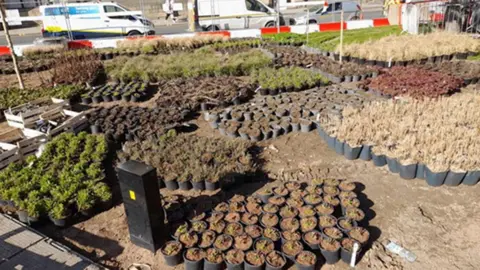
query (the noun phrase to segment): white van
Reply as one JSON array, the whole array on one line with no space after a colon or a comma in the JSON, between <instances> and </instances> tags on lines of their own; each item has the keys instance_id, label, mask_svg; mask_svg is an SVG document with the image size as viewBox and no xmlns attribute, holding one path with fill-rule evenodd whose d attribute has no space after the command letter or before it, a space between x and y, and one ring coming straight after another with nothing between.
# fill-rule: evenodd
<instances>
[{"instance_id":1,"label":"white van","mask_svg":"<svg viewBox=\"0 0 480 270\"><path fill-rule=\"evenodd\" d=\"M274 10L257 0L197 0L196 2L198 13L196 18L200 27L204 30L219 30L242 29L268 27L274 27L277 19L277 14ZM280 24L283 25L284 23L283 17L280 14Z\"/></svg>"},{"instance_id":2,"label":"white van","mask_svg":"<svg viewBox=\"0 0 480 270\"><path fill-rule=\"evenodd\" d=\"M49 37L68 36L68 28L71 28L73 39L82 39L117 36L130 36L147 34L151 35L155 33L153 23L143 17L140 11L132 12L116 3L112 2L106 2L104 3L69 3L64 5L58 4L52 5L40 6L40 10L43 20L43 27L42 31L44 37ZM66 20L65 14L68 15Z\"/></svg>"}]
</instances>

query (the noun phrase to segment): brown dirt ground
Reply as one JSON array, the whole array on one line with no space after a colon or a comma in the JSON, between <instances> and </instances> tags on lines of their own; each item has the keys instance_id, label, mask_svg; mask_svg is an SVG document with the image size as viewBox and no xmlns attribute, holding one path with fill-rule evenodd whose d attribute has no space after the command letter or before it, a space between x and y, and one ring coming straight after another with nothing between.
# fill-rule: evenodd
<instances>
[{"instance_id":1,"label":"brown dirt ground","mask_svg":"<svg viewBox=\"0 0 480 270\"><path fill-rule=\"evenodd\" d=\"M41 78L47 79L49 75L49 71L42 71L40 72L23 73L22 76L26 88L34 88L42 86L42 82ZM11 74L9 75L0 75L0 88L18 87L18 82L17 78L15 74Z\"/></svg>"},{"instance_id":2,"label":"brown dirt ground","mask_svg":"<svg viewBox=\"0 0 480 270\"><path fill-rule=\"evenodd\" d=\"M271 179L307 181L315 177L332 177L345 178L361 183L362 191L361 201L363 206L370 209L366 212L373 240L372 247L363 255L357 269L478 269L480 258L476 255L480 249L480 242L478 236L480 232L480 211L476 211L480 205L475 199L480 190L480 185L453 187L429 187L424 180L403 180L397 175L393 175L384 168L374 167L372 163L359 160L349 161L328 148L315 131L307 134L290 134L273 141L267 141L259 144L264 150L262 156L265 160L265 169ZM107 267L114 269L126 269L133 263L142 263L151 265L153 270L168 269L183 270L183 266L171 268L164 265L164 261L159 251L155 255L130 243L128 229L123 205L119 205L90 219L63 230L54 230L56 238ZM407 262L398 256L388 252L382 245L387 239L395 240L418 256L414 263ZM212 130L200 118L197 122L199 129L195 132L200 136L221 136ZM324 265L321 269L348 269L347 265L341 262L333 266ZM253 191L258 189L258 185L247 184L238 189ZM162 189L162 195L167 195L166 191Z\"/></svg>"}]
</instances>

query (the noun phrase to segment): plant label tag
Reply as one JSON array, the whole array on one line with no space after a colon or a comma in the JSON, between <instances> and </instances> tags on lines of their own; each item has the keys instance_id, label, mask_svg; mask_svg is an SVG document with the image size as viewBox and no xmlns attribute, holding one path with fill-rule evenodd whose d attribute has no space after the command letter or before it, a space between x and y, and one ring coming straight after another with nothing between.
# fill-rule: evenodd
<instances>
[{"instance_id":1,"label":"plant label tag","mask_svg":"<svg viewBox=\"0 0 480 270\"><path fill-rule=\"evenodd\" d=\"M134 191L130 190L129 193L131 199L135 201L136 199L136 195Z\"/></svg>"}]
</instances>

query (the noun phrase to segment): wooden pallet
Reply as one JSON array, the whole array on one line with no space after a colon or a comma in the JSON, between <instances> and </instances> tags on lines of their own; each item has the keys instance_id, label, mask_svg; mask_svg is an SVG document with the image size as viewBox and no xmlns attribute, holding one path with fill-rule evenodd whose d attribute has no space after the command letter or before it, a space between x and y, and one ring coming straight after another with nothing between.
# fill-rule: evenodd
<instances>
[{"instance_id":1,"label":"wooden pallet","mask_svg":"<svg viewBox=\"0 0 480 270\"><path fill-rule=\"evenodd\" d=\"M47 142L47 138L44 134L40 132L35 130L21 129L15 129L1 134L0 135L0 142L9 144L16 145L18 149L18 152L21 158L25 158L31 155L36 154L41 145L45 144Z\"/></svg>"},{"instance_id":2,"label":"wooden pallet","mask_svg":"<svg viewBox=\"0 0 480 270\"><path fill-rule=\"evenodd\" d=\"M0 154L0 169L2 169L6 167L11 163L20 160L21 158L20 154L18 152L18 147L12 144L6 143L0 143L0 147L4 152Z\"/></svg>"},{"instance_id":3,"label":"wooden pallet","mask_svg":"<svg viewBox=\"0 0 480 270\"><path fill-rule=\"evenodd\" d=\"M71 132L76 134L84 130L88 127L88 120L84 112L76 112L59 108L51 110L40 115L41 120L45 120L46 121L58 119L60 117L66 116L69 117L67 120L57 127L53 129L46 133L40 132L46 136L49 140L54 137L64 132ZM39 132L39 131L34 130L26 128L24 130Z\"/></svg>"},{"instance_id":4,"label":"wooden pallet","mask_svg":"<svg viewBox=\"0 0 480 270\"><path fill-rule=\"evenodd\" d=\"M4 111L4 115L9 125L15 127L20 128L24 128L33 126L35 122L39 120L41 114L48 112L51 110L55 110L59 108L69 108L69 103L63 99L49 98L45 98L40 98L30 102L9 109ZM17 115L12 114L12 111L18 110L27 107L30 105L45 103L43 102L51 102L50 104L28 111L24 113Z\"/></svg>"}]
</instances>

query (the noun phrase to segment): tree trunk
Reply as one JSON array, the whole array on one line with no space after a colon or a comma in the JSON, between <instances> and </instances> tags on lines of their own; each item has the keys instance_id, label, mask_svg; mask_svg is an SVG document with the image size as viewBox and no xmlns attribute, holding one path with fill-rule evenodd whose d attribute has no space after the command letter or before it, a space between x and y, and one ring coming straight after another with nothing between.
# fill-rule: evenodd
<instances>
[{"instance_id":1,"label":"tree trunk","mask_svg":"<svg viewBox=\"0 0 480 270\"><path fill-rule=\"evenodd\" d=\"M20 89L24 89L24 85L22 77L19 69L16 55L14 51L14 47L10 36L8 26L6 22L6 14L4 5L4 1L0 1L0 12L2 20L4 31L8 45L9 46L13 62L14 67L17 77L19 84Z\"/></svg>"}]
</instances>

